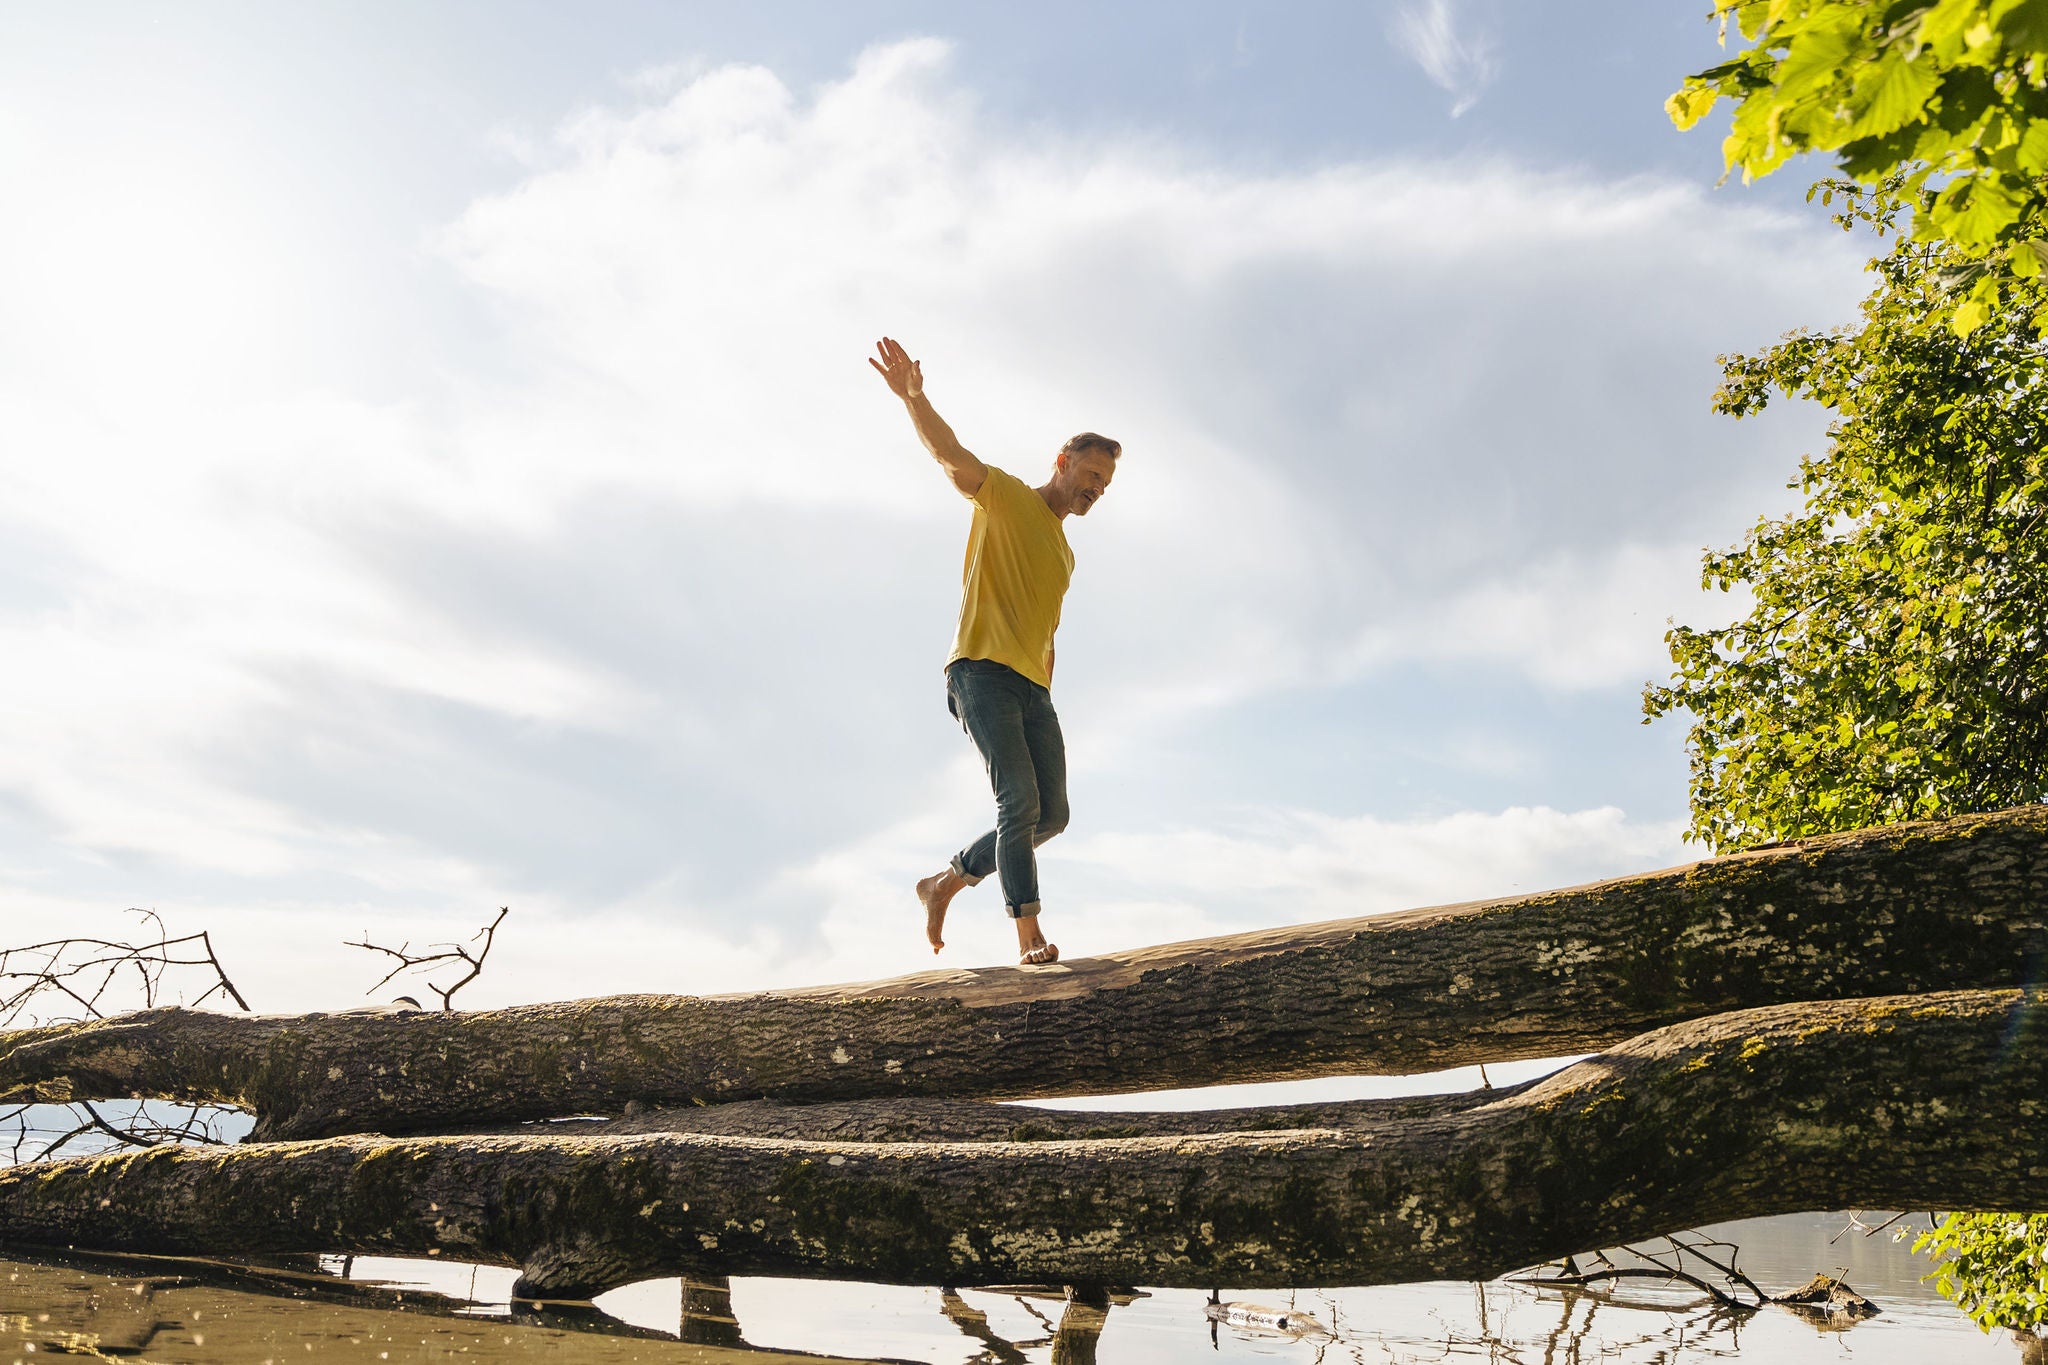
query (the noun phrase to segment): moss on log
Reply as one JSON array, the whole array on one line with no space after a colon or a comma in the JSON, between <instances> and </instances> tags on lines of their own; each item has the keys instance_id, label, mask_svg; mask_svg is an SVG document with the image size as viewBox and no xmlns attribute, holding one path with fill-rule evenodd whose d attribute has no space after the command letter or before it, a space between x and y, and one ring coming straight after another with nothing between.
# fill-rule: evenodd
<instances>
[{"instance_id":1,"label":"moss on log","mask_svg":"<svg viewBox=\"0 0 2048 1365\"><path fill-rule=\"evenodd\" d=\"M521 1267L529 1294L576 1298L634 1280L692 1270L962 1284L1034 1281L1261 1287L1488 1277L1551 1257L1726 1219L1836 1206L1976 1208L2048 1206L2048 996L2009 989L1820 1003L1730 1013L1665 1028L1478 1106L1345 1127L1036 1142L860 1144L693 1135L356 1137L214 1149L167 1148L0 1170L0 1241L177 1253L232 1247L247 1253L313 1251L431 1255Z\"/></svg>"}]
</instances>

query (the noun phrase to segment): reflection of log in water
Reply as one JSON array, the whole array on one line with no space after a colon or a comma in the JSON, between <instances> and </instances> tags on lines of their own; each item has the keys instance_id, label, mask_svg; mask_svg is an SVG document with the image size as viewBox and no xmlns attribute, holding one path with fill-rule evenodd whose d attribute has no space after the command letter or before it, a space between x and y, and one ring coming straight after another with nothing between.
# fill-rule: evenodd
<instances>
[{"instance_id":1,"label":"reflection of log in water","mask_svg":"<svg viewBox=\"0 0 2048 1365\"><path fill-rule=\"evenodd\" d=\"M168 1251L356 1250L520 1265L528 1294L567 1298L702 1267L733 1274L832 1275L913 1283L1039 1282L1268 1287L1484 1278L1592 1246L1612 1246L1721 1219L1830 1206L1957 1208L2048 1205L2038 1106L2048 1083L2048 1033L2037 1026L2043 997L2002 990L1841 1002L1726 1014L1660 1031L1479 1106L1358 1128L1028 1143L841 1144L695 1136L355 1138L221 1150L161 1149L0 1171L0 1229L10 1240Z\"/></svg>"},{"instance_id":2,"label":"reflection of log in water","mask_svg":"<svg viewBox=\"0 0 2048 1365\"><path fill-rule=\"evenodd\" d=\"M235 1103L258 1112L258 1139L364 1132L444 1131L455 1126L765 1097L818 1100L897 1096L1022 1098L1349 1074L1418 1072L1488 1060L1582 1054L1675 1021L1748 1006L1932 990L2020 985L2048 942L2048 809L2034 807L1990 816L1856 832L1583 887L1479 904L1264 931L1074 961L1055 968L931 972L887 982L731 997L628 997L455 1014L406 1012L248 1017L164 1009L76 1025L0 1033L0 1101L142 1096Z\"/></svg>"},{"instance_id":3,"label":"reflection of log in water","mask_svg":"<svg viewBox=\"0 0 2048 1365\"><path fill-rule=\"evenodd\" d=\"M1105 1325L1110 1306L1107 1297L1098 1290L1078 1288L1071 1292L1062 1312L1055 1332L1051 1357L1053 1365L1096 1365L1098 1343Z\"/></svg>"},{"instance_id":4,"label":"reflection of log in water","mask_svg":"<svg viewBox=\"0 0 2048 1365\"><path fill-rule=\"evenodd\" d=\"M0 1362L61 1350L123 1357L136 1352L160 1365L305 1357L356 1365L425 1358L656 1365L777 1365L852 1359L695 1342L690 1336L635 1327L587 1307L580 1313L540 1312L494 1317L463 1300L299 1270L153 1258L71 1257L44 1262L0 1260ZM1496 1285L1472 1287L1472 1307L1462 1313L1446 1291L1440 1338L1383 1338L1376 1317L1340 1321L1335 1300L1304 1301L1327 1309L1345 1360L1367 1343L1379 1343L1390 1357L1434 1359L1445 1353L1503 1360L1588 1361L1618 1356L1666 1359L1677 1347L1717 1355L1733 1352L1751 1315L1625 1300L1570 1289L1556 1295L1559 1311L1522 1336L1489 1299L1531 1292ZM1021 1365L1031 1359L1091 1360L1106 1322L1130 1296L1065 1303L1056 1288L975 1291L974 1299L998 1295L1025 1303L1041 1330L1013 1343L991 1330L987 1315L959 1292L945 1292L941 1309L975 1344L971 1359L981 1365ZM1151 1314L1128 1347L1152 1356L1190 1356L1207 1349L1199 1305L1187 1303L1183 1312ZM799 1289L776 1329L809 1319ZM2021 1365L2048 1365L2037 1342L2021 1340ZM1974 1341L1977 1330L1957 1315L1951 1330ZM859 1329L836 1318L811 1321ZM1393 1293L1432 1292L1417 1285Z\"/></svg>"},{"instance_id":5,"label":"reflection of log in water","mask_svg":"<svg viewBox=\"0 0 2048 1365\"><path fill-rule=\"evenodd\" d=\"M722 1346L738 1346L742 1344L741 1328L733 1310L730 1281L727 1276L699 1273L683 1275L681 1282L680 1339L689 1343Z\"/></svg>"},{"instance_id":6,"label":"reflection of log in water","mask_svg":"<svg viewBox=\"0 0 2048 1365\"><path fill-rule=\"evenodd\" d=\"M983 1358L995 1365L1024 1365L1028 1358L1019 1346L995 1333L986 1312L970 1303L951 1287L941 1289L941 1311L964 1335L984 1345Z\"/></svg>"},{"instance_id":7,"label":"reflection of log in water","mask_svg":"<svg viewBox=\"0 0 2048 1365\"><path fill-rule=\"evenodd\" d=\"M952 1288L942 1289L941 1310L966 1336L983 1344L983 1354L976 1358L992 1365L1024 1365L1027 1350L1050 1343L1052 1365L1095 1365L1098 1342L1113 1305L1131 1302L1138 1294L1129 1290L1113 1292L1099 1285L1067 1286L1058 1296L1063 1304L1056 1324L1028 1300L1056 1296L1046 1289L1011 1289L1017 1303L1046 1329L1046 1337L1017 1341L1003 1338L992 1329L986 1312L970 1303Z\"/></svg>"},{"instance_id":8,"label":"reflection of log in water","mask_svg":"<svg viewBox=\"0 0 2048 1365\"><path fill-rule=\"evenodd\" d=\"M582 1313L541 1312L498 1317L477 1314L474 1305L429 1292L366 1284L315 1273L240 1267L215 1262L89 1258L0 1261L0 1360L35 1359L47 1354L120 1358L138 1354L157 1365L215 1365L219 1362L306 1359L345 1365L383 1365L394 1360L461 1359L589 1365L817 1365L826 1360L868 1365L866 1358L721 1347L631 1325L586 1308Z\"/></svg>"}]
</instances>

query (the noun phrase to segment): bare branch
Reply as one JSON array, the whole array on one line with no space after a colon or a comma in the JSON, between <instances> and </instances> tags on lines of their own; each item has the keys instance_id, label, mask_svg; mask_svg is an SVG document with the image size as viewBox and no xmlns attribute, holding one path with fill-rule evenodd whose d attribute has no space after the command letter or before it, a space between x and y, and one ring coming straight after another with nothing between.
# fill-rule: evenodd
<instances>
[{"instance_id":1,"label":"bare branch","mask_svg":"<svg viewBox=\"0 0 2048 1365\"><path fill-rule=\"evenodd\" d=\"M0 950L0 1027L28 1023L67 1023L162 1004L195 990L192 1007L223 995L246 1013L250 1006L225 971L206 931L174 937L154 910L133 908L144 930L135 943L92 937L57 939ZM111 1115L84 1101L61 1105L19 1104L0 1113L6 1160L13 1162L104 1151L110 1145L146 1147L166 1142L219 1143L222 1120L241 1111L228 1105L139 1101L127 1116ZM199 982L185 983L195 973Z\"/></svg>"},{"instance_id":2,"label":"bare branch","mask_svg":"<svg viewBox=\"0 0 2048 1365\"><path fill-rule=\"evenodd\" d=\"M1883 1221L1874 1225L1863 1223L1861 1210L1851 1210L1848 1215L1849 1222L1829 1239L1830 1246L1851 1232L1855 1232L1867 1237L1873 1236L1912 1215L1912 1211L1904 1211L1893 1213Z\"/></svg>"},{"instance_id":3,"label":"bare branch","mask_svg":"<svg viewBox=\"0 0 2048 1365\"><path fill-rule=\"evenodd\" d=\"M366 991L365 995L373 993L402 973L444 962L459 962L467 965L468 970L446 988L428 980L427 986L441 997L443 1012L453 1012L452 996L480 975L494 941L495 932L509 911L509 906L500 906L494 919L471 938L470 943L481 942L481 946L473 955L468 946L460 944L436 944L427 946L436 950L416 954L411 951L409 940L395 949L371 942L366 931L361 941L350 941L345 944L394 958L397 963Z\"/></svg>"},{"instance_id":4,"label":"bare branch","mask_svg":"<svg viewBox=\"0 0 2048 1365\"><path fill-rule=\"evenodd\" d=\"M152 1007L165 1001L172 972L182 977L188 969L203 969L204 984L190 1003L195 1006L221 993L246 1012L251 1008L225 971L206 931L175 937L168 934L160 916L148 909L130 909L143 918L150 936L135 943L88 937L58 939L0 950L0 1028L26 1022L67 1022L82 1018L96 1019L128 1009ZM132 975L132 986L122 991L117 985Z\"/></svg>"},{"instance_id":5,"label":"bare branch","mask_svg":"<svg viewBox=\"0 0 2048 1365\"><path fill-rule=\"evenodd\" d=\"M1702 1292L1723 1309L1750 1312L1774 1300L1735 1265L1740 1250L1732 1243L1704 1238L1688 1239L1681 1236L1666 1236L1661 1248L1633 1244L1615 1249L1620 1253L1646 1263L1642 1266L1620 1266L1604 1250L1589 1253L1602 1269L1581 1272L1573 1258L1567 1257L1553 1274L1516 1276L1518 1282L1548 1287L1575 1288L1602 1282L1636 1280L1683 1283ZM1747 1302L1684 1267L1688 1255L1748 1290L1755 1302ZM1726 1260L1707 1254L1708 1250L1727 1250Z\"/></svg>"},{"instance_id":6,"label":"bare branch","mask_svg":"<svg viewBox=\"0 0 2048 1365\"><path fill-rule=\"evenodd\" d=\"M1542 1287L1581 1288L1595 1283L1631 1279L1652 1280L1665 1283L1682 1282L1700 1291L1722 1308L1741 1311L1752 1311L1752 1306L1737 1299L1708 1282L1686 1272L1662 1266L1652 1267L1615 1267L1573 1275L1533 1276L1516 1277L1514 1282Z\"/></svg>"}]
</instances>

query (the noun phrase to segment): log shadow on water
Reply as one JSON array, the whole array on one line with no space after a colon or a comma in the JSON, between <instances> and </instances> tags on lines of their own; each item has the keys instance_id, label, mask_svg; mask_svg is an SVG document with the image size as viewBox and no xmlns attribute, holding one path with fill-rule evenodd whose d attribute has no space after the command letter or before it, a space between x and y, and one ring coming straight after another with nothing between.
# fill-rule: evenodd
<instances>
[{"instance_id":1,"label":"log shadow on water","mask_svg":"<svg viewBox=\"0 0 2048 1365\"><path fill-rule=\"evenodd\" d=\"M492 1359L661 1362L886 1360L751 1345L733 1312L730 1279L708 1271L683 1278L675 1333L626 1322L593 1304L516 1301L495 1314L477 1301L433 1291L348 1278L347 1259L309 1255L236 1260L38 1250L0 1258L0 1347L59 1354L130 1355L145 1351L156 1361L269 1359L278 1344L304 1344L330 1358L399 1359L392 1347L487 1351ZM950 1288L941 1291L942 1313L982 1349L969 1359L989 1365L1020 1365L1048 1345L1052 1365L1094 1365L1103 1326L1113 1308L1142 1296L1140 1291L1089 1286L1006 1286L987 1291L1015 1300L1045 1329L1041 1335L1010 1342L990 1328L988 1316ZM1056 1320L1036 1305L1058 1303Z\"/></svg>"},{"instance_id":2,"label":"log shadow on water","mask_svg":"<svg viewBox=\"0 0 2048 1365\"><path fill-rule=\"evenodd\" d=\"M970 1303L954 1287L941 1288L941 1313L967 1336L985 1348L972 1359L972 1365L1024 1365L1027 1351L1050 1345L1052 1365L1095 1365L1099 1340L1111 1310L1145 1296L1144 1291L1132 1288L1091 1285L1060 1286L988 1286L979 1291L1010 1298L1044 1329L1043 1336L1008 1340L993 1332L986 1312ZM1060 1315L1055 1322L1036 1306L1033 1300L1060 1302Z\"/></svg>"},{"instance_id":3,"label":"log shadow on water","mask_svg":"<svg viewBox=\"0 0 2048 1365\"><path fill-rule=\"evenodd\" d=\"M321 1360L405 1359L408 1344L432 1358L466 1351L497 1360L552 1360L591 1365L759 1360L870 1361L876 1358L756 1349L741 1340L724 1280L711 1276L683 1285L677 1332L630 1324L591 1305L520 1305L494 1314L473 1301L432 1291L347 1279L334 1257L292 1256L245 1261L11 1249L0 1261L0 1347L56 1354L131 1355L146 1350L153 1362L250 1361L274 1357L279 1343L317 1349Z\"/></svg>"},{"instance_id":4,"label":"log shadow on water","mask_svg":"<svg viewBox=\"0 0 2048 1365\"><path fill-rule=\"evenodd\" d=\"M680 1286L676 1331L629 1323L591 1304L491 1308L458 1295L345 1278L339 1257L283 1256L246 1261L140 1256L18 1252L0 1262L0 1352L34 1342L43 1351L146 1352L163 1365L276 1358L278 1344L315 1343L322 1359L403 1360L466 1347L499 1359L591 1362L873 1360L877 1357L754 1345L745 1341L732 1307L731 1283L715 1273L694 1274ZM1741 1354L1746 1328L1763 1309L1732 1309L1695 1289L1683 1298L1661 1297L1648 1280L1624 1279L1563 1286L1502 1282L1471 1284L1472 1309L1436 1317L1441 1336L1387 1335L1388 1324L1346 1321L1338 1299L1277 1300L1316 1331L1295 1331L1257 1321L1257 1305L1226 1299L1217 1306L1246 1310L1230 1315L1172 1308L1170 1325L1137 1320L1197 1351L1200 1333L1220 1327L1239 1341L1266 1341L1301 1362L1352 1358L1359 1347L1405 1345L1493 1359L1542 1359L1556 1365L1686 1349L1713 1357ZM1056 1365L1094 1365L1108 1316L1148 1295L1140 1291L1051 1286L994 1286L939 1292L941 1314L963 1335L961 1365L1015 1365L1048 1359ZM1035 1320L1037 1332L1003 1334L970 1296L1008 1299ZM2024 1365L2044 1365L2040 1342L2020 1344ZM1518 1324L1516 1304L1531 1306L1546 1322Z\"/></svg>"}]
</instances>

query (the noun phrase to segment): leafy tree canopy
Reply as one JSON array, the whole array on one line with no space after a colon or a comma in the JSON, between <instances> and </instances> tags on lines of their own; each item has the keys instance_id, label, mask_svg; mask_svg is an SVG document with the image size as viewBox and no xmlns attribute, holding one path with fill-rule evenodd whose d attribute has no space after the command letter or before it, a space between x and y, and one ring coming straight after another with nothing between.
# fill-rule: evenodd
<instances>
[{"instance_id":1,"label":"leafy tree canopy","mask_svg":"<svg viewBox=\"0 0 2048 1365\"><path fill-rule=\"evenodd\" d=\"M1645 689L1646 716L1690 712L1691 835L1719 850L1864 826L2034 802L2048 795L2048 351L2028 320L2045 292L2032 281L1968 336L1925 322L1954 304L1941 282L1960 253L1952 244L1902 237L1871 266L1880 280L1855 326L1831 332L1797 331L1758 355L1726 356L1715 408L1737 418L1762 409L1776 395L1812 399L1834 411L1826 453L1801 461L1802 508L1786 518L1760 520L1740 545L1705 556L1703 583L1748 597L1748 611L1724 628L1675 627L1665 636L1676 669L1669 684ZM1890 227L1897 203L1838 184L1850 197L1843 219Z\"/></svg>"},{"instance_id":2,"label":"leafy tree canopy","mask_svg":"<svg viewBox=\"0 0 2048 1365\"><path fill-rule=\"evenodd\" d=\"M1918 210L1913 229L1924 238L1948 242L1968 257L1948 285L1963 296L1947 319L1965 333L1987 323L2018 281L2039 279L2048 268L2048 0L1715 0L1725 48L1730 21L1750 46L1735 57L1688 77L1665 107L1680 129L1692 127L1725 96L1736 105L1732 128L1724 144L1724 164L1749 179L1770 173L1800 152L1832 151L1846 175L1875 186L1891 180ZM2048 310L2034 324L2048 331Z\"/></svg>"},{"instance_id":3,"label":"leafy tree canopy","mask_svg":"<svg viewBox=\"0 0 2048 1365\"><path fill-rule=\"evenodd\" d=\"M1705 556L1704 584L1748 596L1748 612L1719 630L1675 626L1666 636L1675 668L1670 684L1645 689L1647 717L1690 711L1691 835L1721 851L1836 830L2034 802L2048 795L2048 389L2048 351L2031 320L2045 310L2043 280L2015 280L1970 328L1941 325L1963 304L1949 283L1966 253L1952 242L1904 237L1870 266L1880 280L1855 326L1828 333L1796 332L1761 354L1727 357L1715 407L1738 418L1761 409L1776 395L1813 399L1834 411L1826 454L1801 461L1802 508L1786 518L1761 520L1738 547ZM1949 1214L1915 1246L1935 1255L1937 1287L1986 1329L2048 1326L2048 1215ZM1900 202L1838 183L1825 189L1849 197L1840 221L1891 229Z\"/></svg>"}]
</instances>

